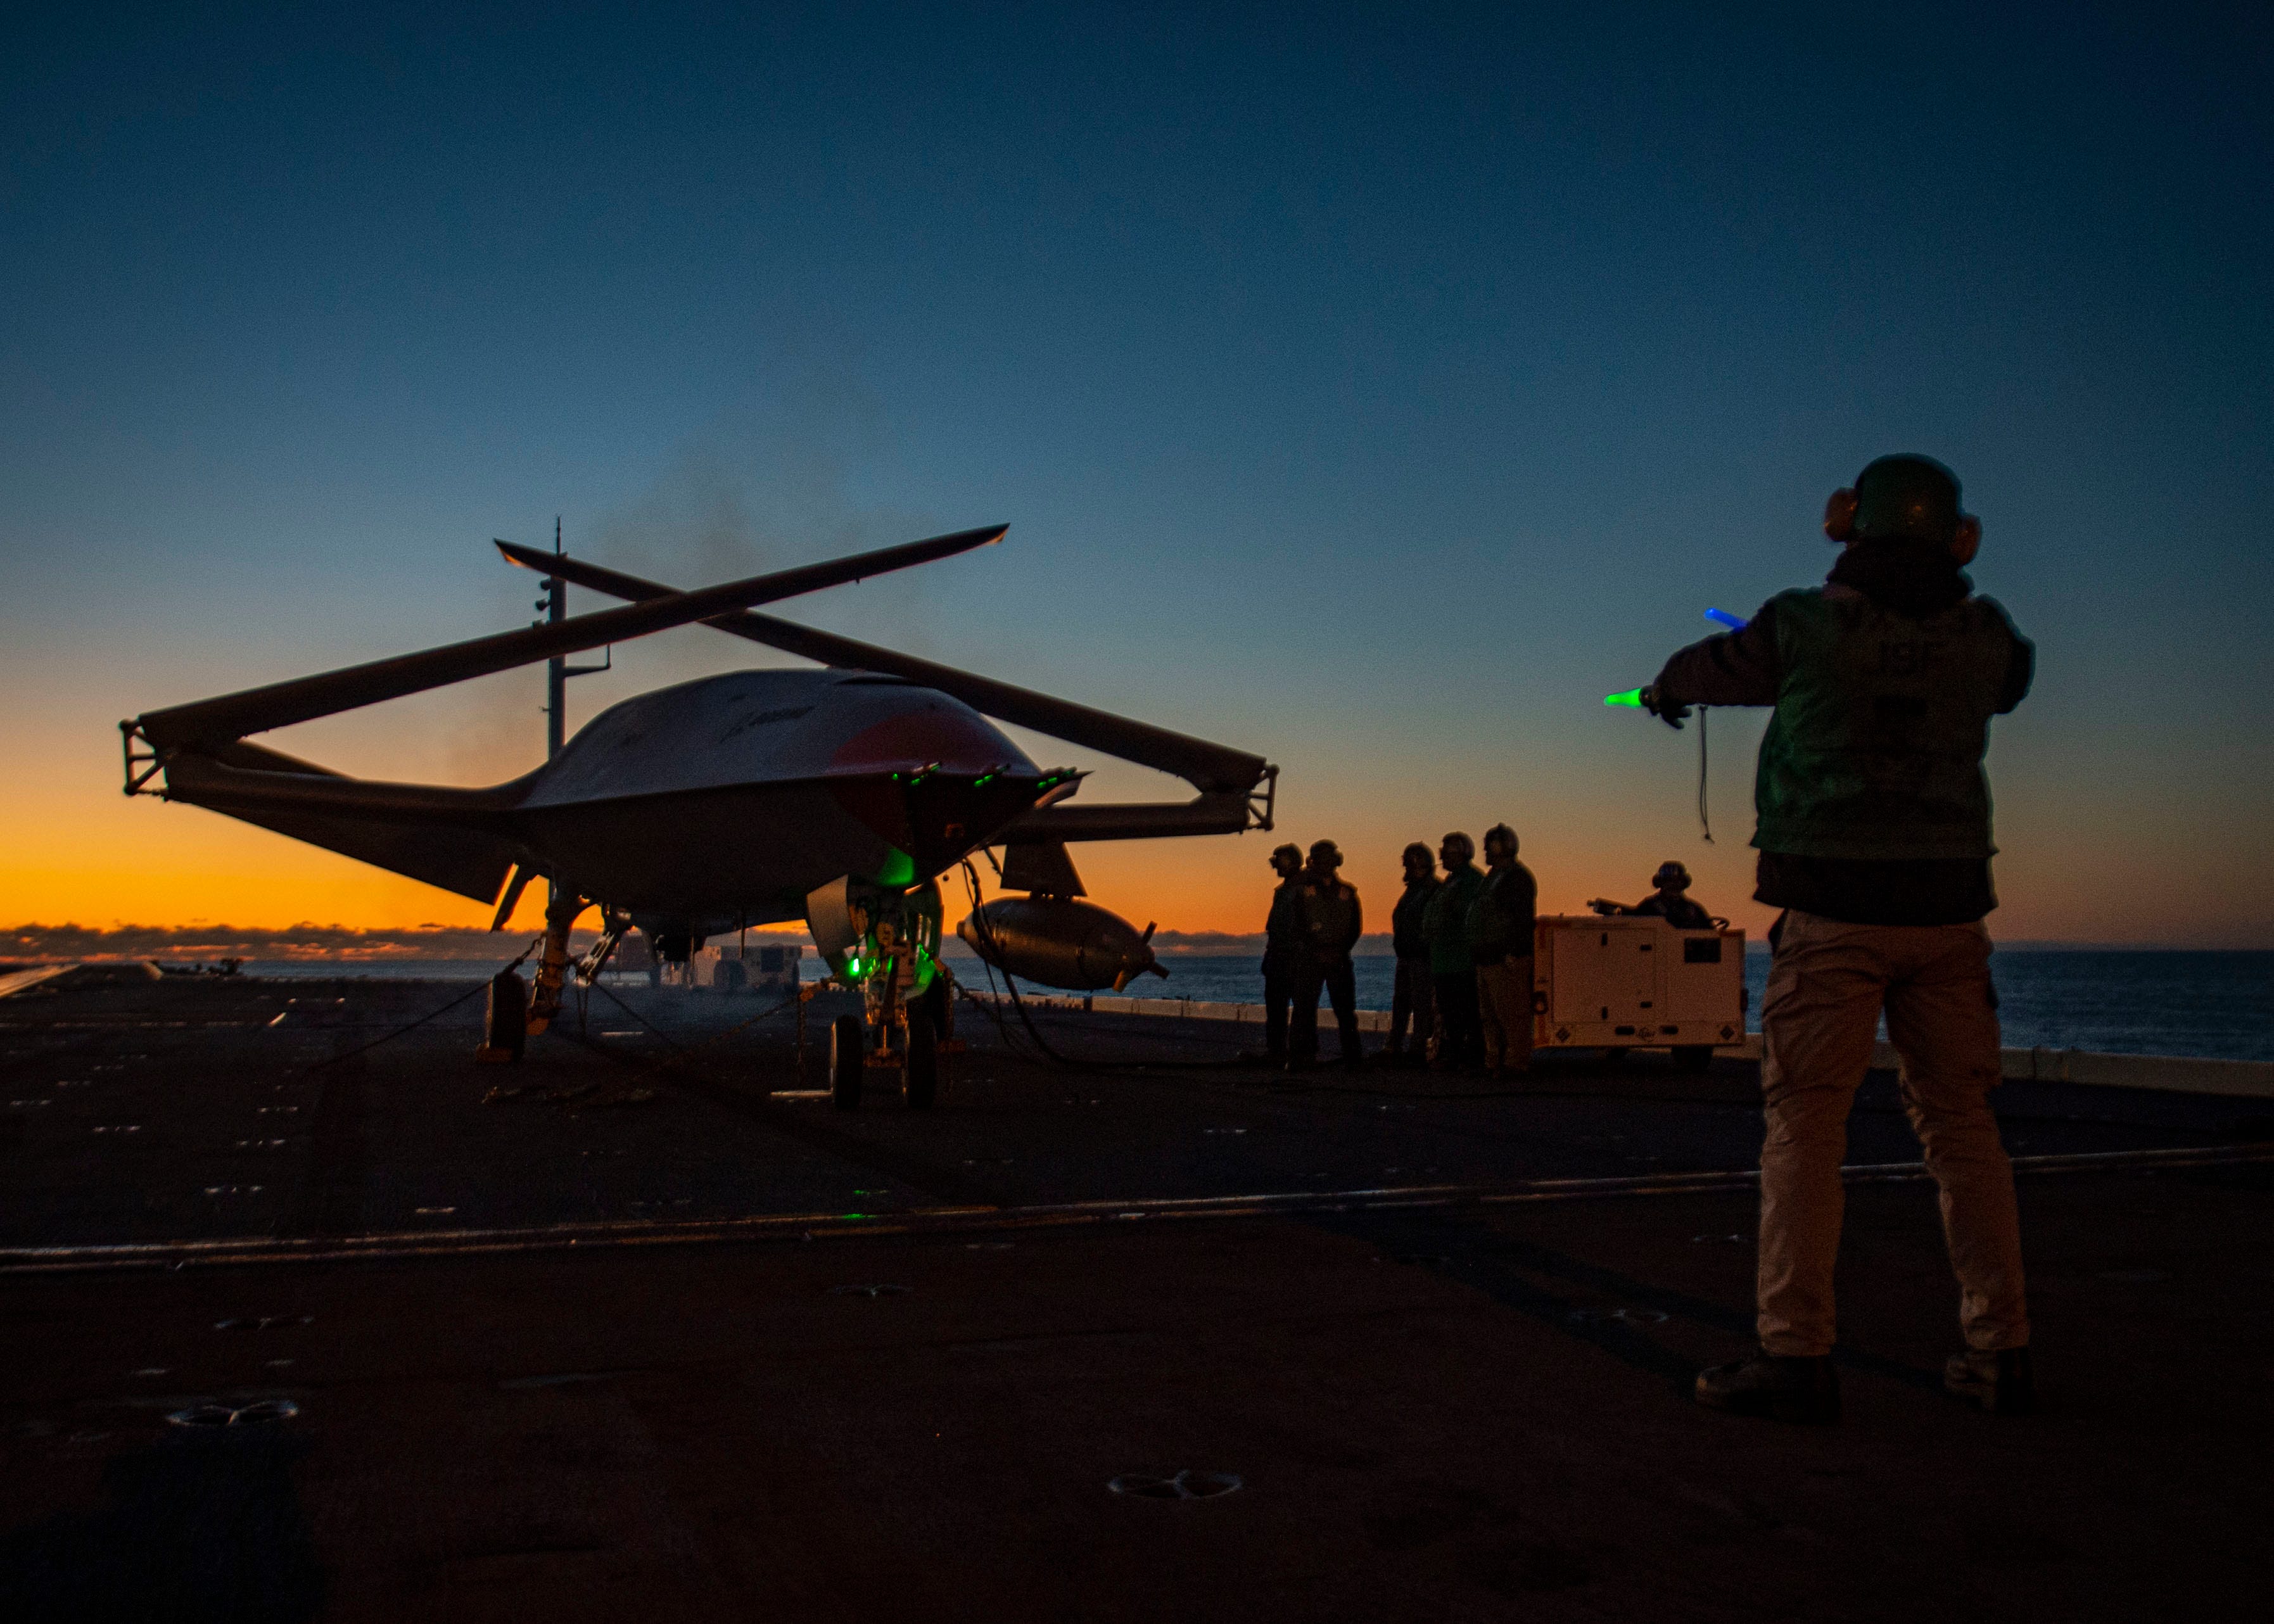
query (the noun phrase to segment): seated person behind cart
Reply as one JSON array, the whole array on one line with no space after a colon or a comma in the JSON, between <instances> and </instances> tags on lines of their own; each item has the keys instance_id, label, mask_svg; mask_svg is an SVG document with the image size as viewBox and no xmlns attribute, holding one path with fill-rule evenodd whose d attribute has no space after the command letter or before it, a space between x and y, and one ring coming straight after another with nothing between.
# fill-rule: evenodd
<instances>
[{"instance_id":1,"label":"seated person behind cart","mask_svg":"<svg viewBox=\"0 0 2274 1624\"><path fill-rule=\"evenodd\" d=\"M1678 861L1668 861L1660 865L1653 879L1657 891L1636 905L1627 906L1598 898L1587 905L1596 914L1608 915L1654 915L1663 917L1677 929L1711 929L1716 922L1699 904L1684 895L1692 881L1685 867Z\"/></svg>"}]
</instances>

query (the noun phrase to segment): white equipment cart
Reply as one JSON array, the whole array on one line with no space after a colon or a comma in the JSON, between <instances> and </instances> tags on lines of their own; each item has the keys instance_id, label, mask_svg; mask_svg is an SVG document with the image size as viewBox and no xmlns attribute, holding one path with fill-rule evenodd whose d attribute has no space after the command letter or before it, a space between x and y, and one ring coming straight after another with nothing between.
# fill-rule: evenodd
<instances>
[{"instance_id":1,"label":"white equipment cart","mask_svg":"<svg viewBox=\"0 0 2274 1624\"><path fill-rule=\"evenodd\" d=\"M1668 1048L1684 1069L1704 1071L1710 1064L1715 1049L1742 1046L1746 1037L1745 936L1738 929L1676 929L1661 918L1649 915L1540 916L1535 923L1535 1048Z\"/></svg>"}]
</instances>

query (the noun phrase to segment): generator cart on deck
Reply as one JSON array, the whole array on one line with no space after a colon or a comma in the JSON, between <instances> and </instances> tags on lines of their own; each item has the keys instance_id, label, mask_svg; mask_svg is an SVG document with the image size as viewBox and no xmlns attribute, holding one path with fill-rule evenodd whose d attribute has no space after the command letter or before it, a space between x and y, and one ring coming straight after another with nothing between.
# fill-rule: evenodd
<instances>
[{"instance_id":1,"label":"generator cart on deck","mask_svg":"<svg viewBox=\"0 0 2274 1624\"><path fill-rule=\"evenodd\" d=\"M1541 916L1535 933L1534 1048L1668 1048L1684 1070L1704 1071L1717 1048L1741 1046L1745 1041L1747 993L1744 979L1744 932L1736 929L1678 929L1655 915Z\"/></svg>"}]
</instances>

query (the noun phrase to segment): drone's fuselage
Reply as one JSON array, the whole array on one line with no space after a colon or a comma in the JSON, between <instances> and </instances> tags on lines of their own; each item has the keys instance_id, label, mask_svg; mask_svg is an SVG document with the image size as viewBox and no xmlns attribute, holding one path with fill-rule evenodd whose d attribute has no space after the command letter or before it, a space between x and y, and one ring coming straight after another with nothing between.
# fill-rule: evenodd
<instances>
[{"instance_id":1,"label":"drone's fuselage","mask_svg":"<svg viewBox=\"0 0 2274 1624\"><path fill-rule=\"evenodd\" d=\"M843 670L752 670L699 680L619 702L582 729L557 758L531 776L507 821L539 864L579 892L640 918L671 921L698 933L800 918L809 892L845 875L900 886L937 874L1029 811L1057 784L995 726L955 698L894 678Z\"/></svg>"},{"instance_id":2,"label":"drone's fuselage","mask_svg":"<svg viewBox=\"0 0 2274 1624\"><path fill-rule=\"evenodd\" d=\"M935 876L1073 785L1073 774L1043 772L1001 732L960 700L897 677L834 668L741 671L659 689L614 704L578 733L558 757L523 778L484 790L358 780L250 744L177 748L164 758L168 798L208 808L486 901L497 899L515 864L657 930L696 936L802 918L809 894L844 876L895 890Z\"/></svg>"}]
</instances>

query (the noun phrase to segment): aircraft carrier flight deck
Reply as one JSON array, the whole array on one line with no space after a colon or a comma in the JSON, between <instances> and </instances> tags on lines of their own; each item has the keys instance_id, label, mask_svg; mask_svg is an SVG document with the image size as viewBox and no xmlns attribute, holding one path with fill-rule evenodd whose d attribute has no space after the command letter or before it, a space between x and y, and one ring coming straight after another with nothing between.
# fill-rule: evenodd
<instances>
[{"instance_id":1,"label":"aircraft carrier flight deck","mask_svg":"<svg viewBox=\"0 0 2274 1624\"><path fill-rule=\"evenodd\" d=\"M790 1019L757 996L606 987L510 1065L477 1065L479 994L421 1024L466 983L79 975L1 1003L0 1589L15 1617L436 1618L1660 1619L2212 1616L2250 1611L2270 1554L2261 1498L2274 1397L2274 1126L2263 1101L2011 1081L1995 1097L2020 1176L2044 1413L1992 1420L1941 1393L1956 1297L1915 1140L1884 1073L1867 1084L1850 1135L1841 1426L1747 1425L1691 1402L1694 1371L1750 1346L1759 1107L1753 1066L1547 1053L1521 1091L1419 1071L1275 1072L1239 1063L1237 1028L1052 1010L1032 1017L1062 1065L968 1004L930 1112L877 1086L857 1113L832 1109L825 1077L830 994L811 1004L802 1071Z\"/></svg>"}]
</instances>

